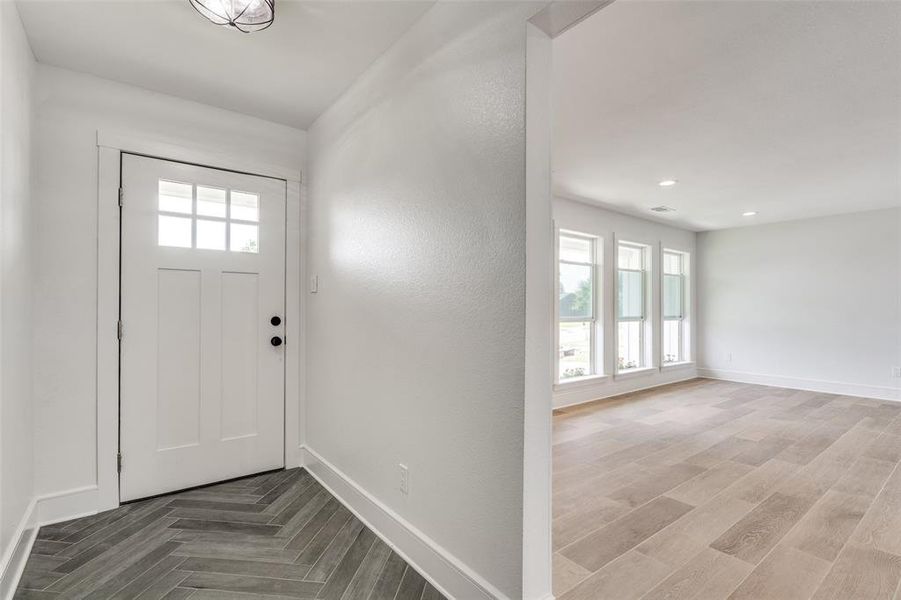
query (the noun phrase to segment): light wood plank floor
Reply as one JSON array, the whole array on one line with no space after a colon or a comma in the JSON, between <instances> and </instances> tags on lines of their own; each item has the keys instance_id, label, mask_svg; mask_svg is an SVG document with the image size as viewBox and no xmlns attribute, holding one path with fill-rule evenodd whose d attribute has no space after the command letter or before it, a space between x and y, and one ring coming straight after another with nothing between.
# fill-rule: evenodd
<instances>
[{"instance_id":1,"label":"light wood plank floor","mask_svg":"<svg viewBox=\"0 0 901 600\"><path fill-rule=\"evenodd\" d=\"M658 598L677 599L901 599L901 403L701 379L558 411L554 418L554 592L558 600Z\"/></svg>"}]
</instances>

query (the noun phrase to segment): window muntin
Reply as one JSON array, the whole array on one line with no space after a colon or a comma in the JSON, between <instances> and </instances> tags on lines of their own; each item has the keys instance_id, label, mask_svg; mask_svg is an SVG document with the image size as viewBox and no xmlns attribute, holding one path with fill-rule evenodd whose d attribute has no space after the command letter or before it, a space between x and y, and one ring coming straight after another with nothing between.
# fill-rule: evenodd
<instances>
[{"instance_id":1,"label":"window muntin","mask_svg":"<svg viewBox=\"0 0 901 600\"><path fill-rule=\"evenodd\" d=\"M648 327L647 311L648 297L649 246L627 242L620 242L617 247L617 305L616 310L617 332L617 372L647 367Z\"/></svg>"},{"instance_id":2,"label":"window muntin","mask_svg":"<svg viewBox=\"0 0 901 600\"><path fill-rule=\"evenodd\" d=\"M686 361L685 341L686 265L687 255L682 252L664 249L663 256L662 306L663 310L662 351L662 361L664 365Z\"/></svg>"},{"instance_id":3,"label":"window muntin","mask_svg":"<svg viewBox=\"0 0 901 600\"><path fill-rule=\"evenodd\" d=\"M165 180L158 180L158 246L250 253L259 253L259 196L253 193Z\"/></svg>"},{"instance_id":4,"label":"window muntin","mask_svg":"<svg viewBox=\"0 0 901 600\"><path fill-rule=\"evenodd\" d=\"M598 374L597 329L597 290L596 239L584 235L560 232L558 250L558 359L557 380L563 382L577 378Z\"/></svg>"}]
</instances>

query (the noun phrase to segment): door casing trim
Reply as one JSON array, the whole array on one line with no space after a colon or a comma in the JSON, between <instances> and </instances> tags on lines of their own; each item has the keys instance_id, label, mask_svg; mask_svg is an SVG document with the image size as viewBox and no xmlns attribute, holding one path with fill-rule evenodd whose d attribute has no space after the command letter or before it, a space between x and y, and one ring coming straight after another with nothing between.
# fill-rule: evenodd
<instances>
[{"instance_id":1,"label":"door casing trim","mask_svg":"<svg viewBox=\"0 0 901 600\"><path fill-rule=\"evenodd\" d=\"M301 207L301 171L277 165L261 164L251 157L234 156L215 149L197 147L184 140L163 139L149 135L97 131L98 164L98 197L96 355L97 370L96 375L96 464L97 512L120 506L117 461L119 442L119 346L118 333L120 282L119 268L120 252L120 224L119 190L121 183L120 161L123 152L274 178L286 181L285 296L285 408L284 457L286 468L297 466L297 449L301 444L303 393L303 311L301 293L304 263L301 259L302 238ZM128 457L122 458L126 469Z\"/></svg>"}]
</instances>

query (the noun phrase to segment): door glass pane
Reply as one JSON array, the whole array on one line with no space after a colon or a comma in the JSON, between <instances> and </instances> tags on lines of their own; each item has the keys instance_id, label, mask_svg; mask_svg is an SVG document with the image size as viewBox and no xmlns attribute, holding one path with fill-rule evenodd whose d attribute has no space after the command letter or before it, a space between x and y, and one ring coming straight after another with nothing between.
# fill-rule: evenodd
<instances>
[{"instance_id":1,"label":"door glass pane","mask_svg":"<svg viewBox=\"0 0 901 600\"><path fill-rule=\"evenodd\" d=\"M224 221L214 221L199 219L197 221L197 241L196 246L198 249L225 250L226 244L226 225Z\"/></svg>"},{"instance_id":2,"label":"door glass pane","mask_svg":"<svg viewBox=\"0 0 901 600\"><path fill-rule=\"evenodd\" d=\"M643 366L642 340L642 329L643 323L639 321L618 322L618 369L619 371L637 368Z\"/></svg>"},{"instance_id":3,"label":"door glass pane","mask_svg":"<svg viewBox=\"0 0 901 600\"><path fill-rule=\"evenodd\" d=\"M191 218L186 218L163 215L158 215L158 242L159 246L163 246L191 248L192 244Z\"/></svg>"},{"instance_id":4,"label":"door glass pane","mask_svg":"<svg viewBox=\"0 0 901 600\"><path fill-rule=\"evenodd\" d=\"M231 191L231 212L230 216L232 219L248 221L258 221L258 196L254 194L236 191Z\"/></svg>"},{"instance_id":5,"label":"door glass pane","mask_svg":"<svg viewBox=\"0 0 901 600\"><path fill-rule=\"evenodd\" d=\"M560 380L591 375L591 322L566 322L559 325L559 374Z\"/></svg>"},{"instance_id":6,"label":"door glass pane","mask_svg":"<svg viewBox=\"0 0 901 600\"><path fill-rule=\"evenodd\" d=\"M629 271L618 271L618 318L643 318L644 303L643 276L643 272Z\"/></svg>"},{"instance_id":7,"label":"door glass pane","mask_svg":"<svg viewBox=\"0 0 901 600\"><path fill-rule=\"evenodd\" d=\"M559 303L561 317L578 317L591 318L593 314L593 293L592 274L593 270L592 266L560 263L560 274Z\"/></svg>"},{"instance_id":8,"label":"door glass pane","mask_svg":"<svg viewBox=\"0 0 901 600\"><path fill-rule=\"evenodd\" d=\"M560 237L559 260L564 261L588 263L592 263L591 248L591 240L561 235Z\"/></svg>"},{"instance_id":9,"label":"door glass pane","mask_svg":"<svg viewBox=\"0 0 901 600\"><path fill-rule=\"evenodd\" d=\"M238 252L258 253L258 226L245 224L230 223L230 250Z\"/></svg>"},{"instance_id":10,"label":"door glass pane","mask_svg":"<svg viewBox=\"0 0 901 600\"><path fill-rule=\"evenodd\" d=\"M197 215L226 218L226 190L199 186L197 188Z\"/></svg>"},{"instance_id":11,"label":"door glass pane","mask_svg":"<svg viewBox=\"0 0 901 600\"><path fill-rule=\"evenodd\" d=\"M681 337L682 320L665 320L663 331L663 347L664 351L663 360L663 364L679 362L682 360L681 353L682 344Z\"/></svg>"},{"instance_id":12,"label":"door glass pane","mask_svg":"<svg viewBox=\"0 0 901 600\"><path fill-rule=\"evenodd\" d=\"M675 275L665 274L663 280L663 295L664 317L681 318L683 315L683 279L681 275Z\"/></svg>"},{"instance_id":13,"label":"door glass pane","mask_svg":"<svg viewBox=\"0 0 901 600\"><path fill-rule=\"evenodd\" d=\"M642 270L644 268L643 261L643 248L634 246L620 245L618 251L618 269Z\"/></svg>"},{"instance_id":14,"label":"door glass pane","mask_svg":"<svg viewBox=\"0 0 901 600\"><path fill-rule=\"evenodd\" d=\"M188 214L192 214L193 190L192 185L164 180L160 180L158 185L159 207L160 211Z\"/></svg>"},{"instance_id":15,"label":"door glass pane","mask_svg":"<svg viewBox=\"0 0 901 600\"><path fill-rule=\"evenodd\" d=\"M664 252L663 257L664 274L683 274L682 263L682 254L671 252Z\"/></svg>"}]
</instances>

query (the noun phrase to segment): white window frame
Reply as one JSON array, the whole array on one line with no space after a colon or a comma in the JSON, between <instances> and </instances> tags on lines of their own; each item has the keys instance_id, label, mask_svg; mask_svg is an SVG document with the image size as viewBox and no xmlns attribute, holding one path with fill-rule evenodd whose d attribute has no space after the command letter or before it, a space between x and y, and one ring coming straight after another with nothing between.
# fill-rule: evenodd
<instances>
[{"instance_id":1,"label":"white window frame","mask_svg":"<svg viewBox=\"0 0 901 600\"><path fill-rule=\"evenodd\" d=\"M654 369L653 360L649 347L653 342L653 330L654 324L649 307L652 303L652 289L649 285L653 271L652 254L653 245L650 244L619 239L615 240L614 287L613 293L614 297L614 343L613 370L618 375L626 375L648 371ZM642 303L642 316L621 318L619 302L620 292L620 279L619 275L620 271L641 273L642 291L641 295ZM619 326L620 322L640 322L639 354L641 358L641 364L636 367L620 369L619 364ZM642 267L640 271L633 269L620 269L619 264L620 247L625 247L641 249L642 255Z\"/></svg>"},{"instance_id":2,"label":"white window frame","mask_svg":"<svg viewBox=\"0 0 901 600\"><path fill-rule=\"evenodd\" d=\"M690 337L686 328L690 322L690 261L691 253L688 251L664 247L661 252L660 283L661 296L660 309L661 328L660 333L660 363L662 368L674 367L692 363L691 354ZM680 261L681 291L682 295L681 304L681 316L677 318L667 317L665 313L665 276L669 274L665 272L666 254L679 255ZM679 321L679 343L680 355L676 361L666 363L665 356L665 337L666 324L670 321Z\"/></svg>"},{"instance_id":3,"label":"white window frame","mask_svg":"<svg viewBox=\"0 0 901 600\"><path fill-rule=\"evenodd\" d=\"M554 301L555 311L555 325L554 382L559 387L604 377L603 370L603 336L601 325L603 321L599 318L602 313L601 263L599 256L602 240L596 236L564 229L558 229L555 241L555 258L556 292ZM592 279L592 312L590 320L583 317L561 317L559 304L560 292L560 264L565 264L590 267ZM559 349L560 345L560 324L569 322L578 323L590 323L590 350L589 373L583 376L561 378ZM560 259L560 240L565 237L588 241L590 248L590 262L569 261Z\"/></svg>"}]
</instances>

